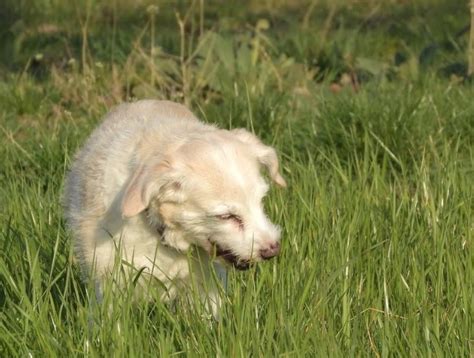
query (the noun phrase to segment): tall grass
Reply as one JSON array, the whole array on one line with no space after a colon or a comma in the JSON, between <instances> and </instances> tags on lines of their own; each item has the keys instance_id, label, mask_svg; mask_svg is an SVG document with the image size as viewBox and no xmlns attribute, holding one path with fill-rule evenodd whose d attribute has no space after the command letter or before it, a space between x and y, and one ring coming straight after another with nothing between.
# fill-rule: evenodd
<instances>
[{"instance_id":1,"label":"tall grass","mask_svg":"<svg viewBox=\"0 0 474 358\"><path fill-rule=\"evenodd\" d=\"M256 21L249 24L250 35L233 44L224 30L189 37L181 59L179 30L168 52L159 55L150 49L150 40L136 41L122 60L98 59L101 49L87 48L89 59L72 61L61 67L52 59L45 78L30 70L5 69L0 86L0 122L0 356L62 356L89 354L93 356L168 356L178 354L194 356L340 356L345 355L470 356L473 348L473 258L472 254L474 102L472 84L437 77L434 67L411 77L391 77L397 68L375 75L355 91L349 86L337 94L329 92L330 82L338 80L340 72L351 71L350 63L326 68L323 78L315 75L309 61L313 51L310 38L295 24L289 24L288 34L270 34ZM251 129L281 153L283 172L290 186L284 191L272 190L265 204L273 221L284 228L281 257L243 273L230 270L220 322L214 322L196 301L181 300L167 305L158 301L132 303L133 282L120 293L106 293L107 306L94 304L94 286L82 281L70 248L70 233L66 232L59 203L64 176L75 151L111 105L129 97L171 97L183 101L185 95L198 117L225 128L242 126ZM355 51L368 54L372 45L382 50L381 35L369 33L356 39L363 44ZM153 17L158 44L167 40L159 34L160 22L171 21L164 8ZM351 28L330 27L329 38L347 39L355 35ZM317 27L321 9L316 7L304 26ZM330 39L320 51L319 61L332 51ZM210 51L192 57L202 40ZM204 1L205 16L212 16L213 7ZM329 64L344 60L337 55L329 55ZM116 42L122 41L121 27L116 27ZM120 57L122 44L115 43L115 55ZM338 4L340 20L348 9ZM88 29L90 47L96 28ZM417 26L416 6L410 25ZM196 16L195 32L202 31ZM84 60L90 67L83 72ZM196 1L196 15L201 11Z\"/></svg>"}]
</instances>

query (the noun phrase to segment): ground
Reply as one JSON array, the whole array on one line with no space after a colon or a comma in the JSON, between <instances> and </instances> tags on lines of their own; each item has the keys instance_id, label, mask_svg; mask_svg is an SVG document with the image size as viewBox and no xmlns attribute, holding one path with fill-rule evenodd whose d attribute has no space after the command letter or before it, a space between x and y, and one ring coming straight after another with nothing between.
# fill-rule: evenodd
<instances>
[{"instance_id":1,"label":"ground","mask_svg":"<svg viewBox=\"0 0 474 358\"><path fill-rule=\"evenodd\" d=\"M0 16L0 356L62 356L90 354L96 356L166 356L179 353L194 356L340 356L344 355L465 356L473 355L473 186L474 94L473 79L466 74L469 21L468 1L434 0L335 1L255 0L222 2L201 0L172 2L79 0L71 2L38 0L30 3L7 0ZM230 272L221 321L211 321L199 305L130 302L134 281L122 294L107 298L113 309L90 304L91 286L82 281L71 251L71 238L64 225L60 201L63 179L74 153L111 105L140 98L170 99L187 104L203 120L225 128L246 127L279 151L284 175L289 185L286 190L273 189L266 203L271 219L282 226L282 255L248 272Z\"/></svg>"}]
</instances>

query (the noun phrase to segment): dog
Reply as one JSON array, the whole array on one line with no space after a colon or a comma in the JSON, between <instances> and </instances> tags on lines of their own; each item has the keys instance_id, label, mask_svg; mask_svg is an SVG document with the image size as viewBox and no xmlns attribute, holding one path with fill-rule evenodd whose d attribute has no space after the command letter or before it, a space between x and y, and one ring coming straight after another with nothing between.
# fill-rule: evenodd
<instances>
[{"instance_id":1,"label":"dog","mask_svg":"<svg viewBox=\"0 0 474 358\"><path fill-rule=\"evenodd\" d=\"M285 187L286 183L279 171L279 164L275 149L265 145L253 134L243 129L223 130L199 121L185 106L170 101L143 100L122 104L110 111L76 155L65 182L64 207L67 224L73 235L75 256L85 274L90 277L103 289L117 261L127 263L126 267L132 267L144 277L148 275L160 280L163 300L172 300L181 292L180 288L193 281L198 283L201 297L208 300L212 314L217 315L221 303L217 287L211 278L211 269L215 264L224 271L230 266L243 271L256 263L276 256L280 250L280 229L270 221L264 212L262 201L269 188L261 173L261 167L268 168L269 177L279 186ZM197 252L193 259L189 259L189 252Z\"/></svg>"}]
</instances>

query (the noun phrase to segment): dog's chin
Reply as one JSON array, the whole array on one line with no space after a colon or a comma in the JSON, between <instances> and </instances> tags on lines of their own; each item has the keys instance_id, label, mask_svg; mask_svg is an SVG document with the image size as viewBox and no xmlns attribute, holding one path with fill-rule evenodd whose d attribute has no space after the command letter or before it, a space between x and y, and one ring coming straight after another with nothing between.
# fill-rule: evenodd
<instances>
[{"instance_id":1,"label":"dog's chin","mask_svg":"<svg viewBox=\"0 0 474 358\"><path fill-rule=\"evenodd\" d=\"M221 259L226 263L232 265L235 269L243 271L248 270L251 266L251 262L248 260L244 260L233 254L231 250L222 249L219 245L215 244L216 250L216 257L220 258Z\"/></svg>"}]
</instances>

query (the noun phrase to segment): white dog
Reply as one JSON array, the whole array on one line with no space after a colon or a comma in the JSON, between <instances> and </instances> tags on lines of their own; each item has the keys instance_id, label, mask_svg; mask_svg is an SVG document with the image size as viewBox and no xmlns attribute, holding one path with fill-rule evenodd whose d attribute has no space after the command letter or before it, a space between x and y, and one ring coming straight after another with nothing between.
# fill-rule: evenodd
<instances>
[{"instance_id":1,"label":"white dog","mask_svg":"<svg viewBox=\"0 0 474 358\"><path fill-rule=\"evenodd\" d=\"M262 199L269 188L260 173L260 166L268 167L270 178L281 186L287 185L278 170L278 162L275 150L263 144L252 134L242 129L227 131L204 124L182 105L166 101L145 100L134 103L120 105L110 112L76 156L65 185L65 210L67 219L74 236L75 254L85 272L92 275L102 288L116 261L127 262L142 274L148 274L162 282L163 299L175 298L180 286L188 284L193 280L198 283L203 297L210 299L212 312L216 315L220 301L216 286L210 282L210 266L217 261L233 265L238 269L247 269L252 263L272 258L279 253L280 229L270 222L262 209ZM188 254L190 249L198 253L191 261Z\"/></svg>"}]
</instances>

